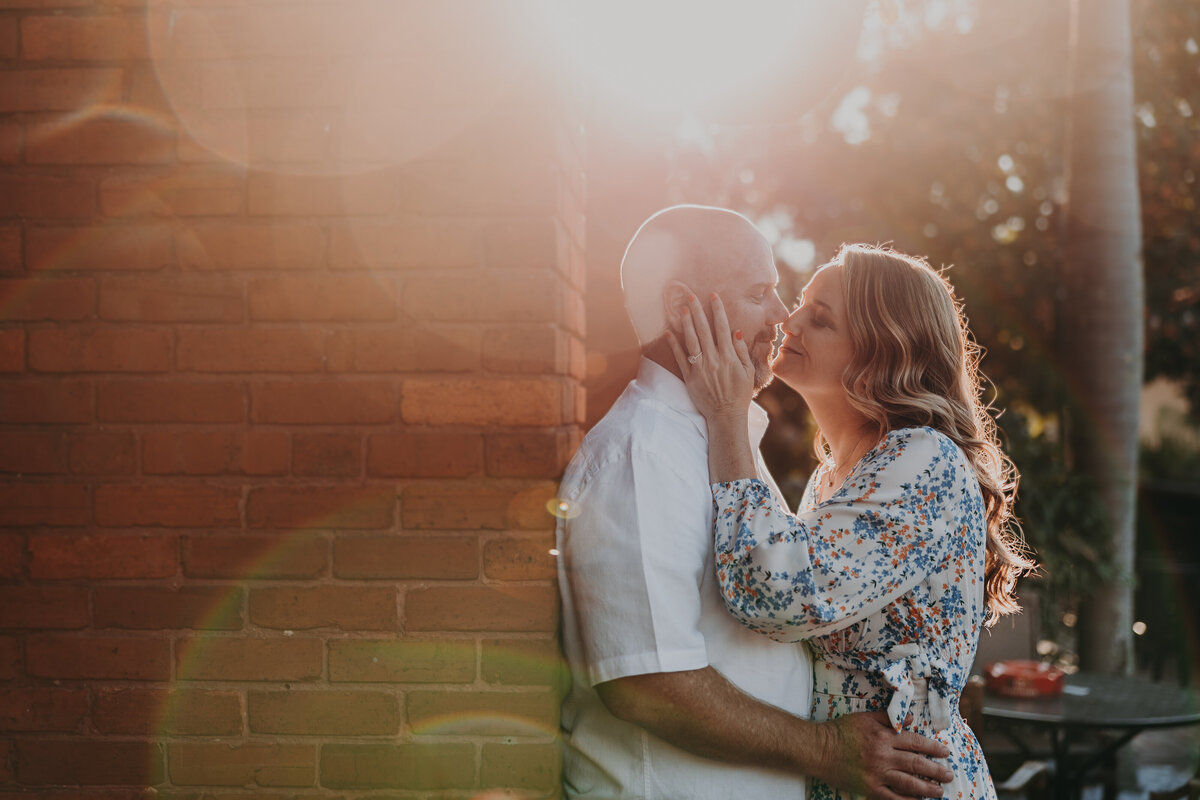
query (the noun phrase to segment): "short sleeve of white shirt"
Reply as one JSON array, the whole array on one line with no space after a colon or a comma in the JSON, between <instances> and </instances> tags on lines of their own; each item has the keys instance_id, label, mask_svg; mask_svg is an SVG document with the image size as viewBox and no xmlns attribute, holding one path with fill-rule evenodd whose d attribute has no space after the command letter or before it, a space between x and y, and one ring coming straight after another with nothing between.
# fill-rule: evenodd
<instances>
[{"instance_id":1,"label":"short sleeve of white shirt","mask_svg":"<svg viewBox=\"0 0 1200 800\"><path fill-rule=\"evenodd\" d=\"M594 684L632 675L699 669L710 664L700 626L702 610L700 586L711 563L711 504L706 486L685 470L707 472L707 464L682 464L634 445L594 467L579 485L577 497L569 498L573 512L562 557L570 578L569 587L589 682Z\"/></svg>"}]
</instances>

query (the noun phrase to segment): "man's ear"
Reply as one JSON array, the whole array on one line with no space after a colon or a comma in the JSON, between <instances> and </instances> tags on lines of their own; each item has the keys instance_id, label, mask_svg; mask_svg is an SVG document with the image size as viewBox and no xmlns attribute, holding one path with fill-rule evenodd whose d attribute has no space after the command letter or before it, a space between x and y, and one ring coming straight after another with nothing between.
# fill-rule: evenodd
<instances>
[{"instance_id":1,"label":"man's ear","mask_svg":"<svg viewBox=\"0 0 1200 800\"><path fill-rule=\"evenodd\" d=\"M672 280L662 290L663 311L666 319L666 327L674 331L681 331L679 319L684 309L688 307L689 299L694 293L690 287L680 281Z\"/></svg>"}]
</instances>

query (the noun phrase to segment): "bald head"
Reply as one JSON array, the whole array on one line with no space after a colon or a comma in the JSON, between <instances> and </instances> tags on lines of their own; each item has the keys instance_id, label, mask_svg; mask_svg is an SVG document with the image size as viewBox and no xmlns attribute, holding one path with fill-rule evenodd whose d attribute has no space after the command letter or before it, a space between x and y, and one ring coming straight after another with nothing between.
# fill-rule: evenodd
<instances>
[{"instance_id":1,"label":"bald head","mask_svg":"<svg viewBox=\"0 0 1200 800\"><path fill-rule=\"evenodd\" d=\"M730 285L764 259L771 261L770 245L750 221L736 212L708 206L680 205L661 210L645 221L630 241L621 264L621 281L628 311L640 342L645 345L662 335L667 327L663 296L664 288L673 281L679 281L702 296Z\"/></svg>"}]
</instances>

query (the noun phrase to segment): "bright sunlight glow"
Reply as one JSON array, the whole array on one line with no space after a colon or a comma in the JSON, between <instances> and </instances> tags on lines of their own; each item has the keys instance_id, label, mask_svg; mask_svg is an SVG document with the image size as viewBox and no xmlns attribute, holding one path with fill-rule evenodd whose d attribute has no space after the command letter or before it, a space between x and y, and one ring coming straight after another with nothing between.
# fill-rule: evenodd
<instances>
[{"instance_id":1,"label":"bright sunlight glow","mask_svg":"<svg viewBox=\"0 0 1200 800\"><path fill-rule=\"evenodd\" d=\"M785 67L789 54L805 27L819 24L821 3L810 0L752 0L736 3L725 0L586 0L569 4L568 19L577 63L597 90L624 104L632 104L651 111L688 112L735 96L741 92L753 91L756 82Z\"/></svg>"}]
</instances>

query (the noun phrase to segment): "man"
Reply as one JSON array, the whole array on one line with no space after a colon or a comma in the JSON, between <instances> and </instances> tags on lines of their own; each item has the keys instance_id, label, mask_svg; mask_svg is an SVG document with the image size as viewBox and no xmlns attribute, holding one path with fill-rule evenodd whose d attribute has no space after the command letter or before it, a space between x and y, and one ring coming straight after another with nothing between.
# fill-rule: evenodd
<instances>
[{"instance_id":1,"label":"man","mask_svg":"<svg viewBox=\"0 0 1200 800\"><path fill-rule=\"evenodd\" d=\"M691 403L664 336L691 295L720 294L732 326L749 340L759 389L771 380L770 361L777 327L788 314L776 291L778 278L769 244L746 218L724 209L677 205L648 218L631 240L621 265L622 286L643 353L637 377L585 439L564 475L559 501L558 545L564 645L573 682L563 707L564 781L567 796L662 798L801 798L806 774L880 800L909 796L939 796L951 773L922 755L945 756L942 745L910 733L894 734L883 714L860 714L821 724L807 722L813 669L804 646L777 643L744 628L726 612L716 586L712 549L712 500L709 488L705 421ZM752 442L760 441L768 420L756 405L751 413ZM759 456L759 475L771 482Z\"/></svg>"}]
</instances>

